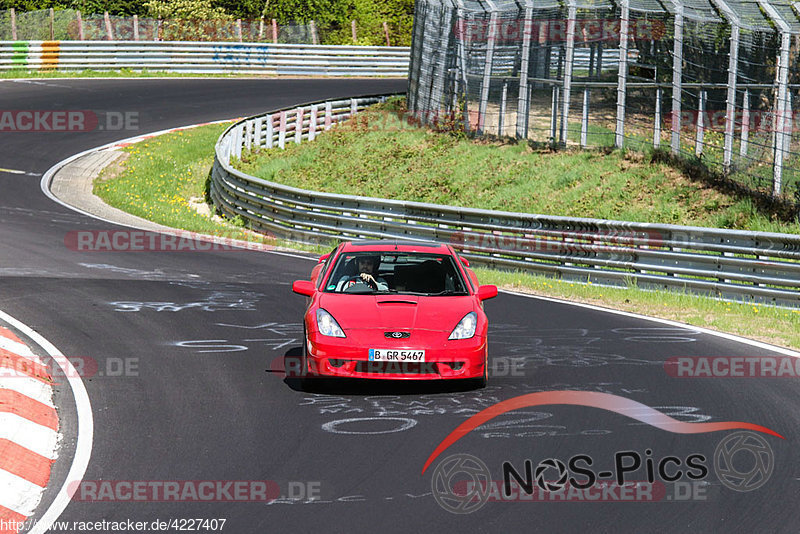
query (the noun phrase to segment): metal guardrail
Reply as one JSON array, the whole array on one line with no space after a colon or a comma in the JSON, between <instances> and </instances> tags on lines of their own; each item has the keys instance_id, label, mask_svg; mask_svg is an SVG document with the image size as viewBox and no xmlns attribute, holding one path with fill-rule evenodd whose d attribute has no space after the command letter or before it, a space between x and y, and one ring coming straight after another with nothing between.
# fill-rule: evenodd
<instances>
[{"instance_id":1,"label":"metal guardrail","mask_svg":"<svg viewBox=\"0 0 800 534\"><path fill-rule=\"evenodd\" d=\"M241 216L254 228L280 237L316 243L363 238L398 238L449 242L473 263L541 273L578 281L659 289L675 288L739 300L745 299L794 307L800 306L800 235L754 232L504 212L317 192L299 189L247 175L231 166L231 158L239 157L244 149L255 147L284 147L285 143L312 140L320 132L349 117L365 107L385 99L387 95L316 103L247 118L229 127L216 143L210 195L218 209L229 216Z\"/></svg>"},{"instance_id":2,"label":"metal guardrail","mask_svg":"<svg viewBox=\"0 0 800 534\"><path fill-rule=\"evenodd\" d=\"M0 70L118 70L122 69L193 73L221 73L290 75L367 76L408 76L409 47L296 45L284 44L212 42L112 41L0 41Z\"/></svg>"}]
</instances>

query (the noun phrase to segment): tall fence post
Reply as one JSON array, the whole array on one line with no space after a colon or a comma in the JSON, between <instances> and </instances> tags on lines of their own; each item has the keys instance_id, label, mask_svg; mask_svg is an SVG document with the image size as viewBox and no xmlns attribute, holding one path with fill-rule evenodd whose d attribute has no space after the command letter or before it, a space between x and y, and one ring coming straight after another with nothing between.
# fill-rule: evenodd
<instances>
[{"instance_id":1,"label":"tall fence post","mask_svg":"<svg viewBox=\"0 0 800 534\"><path fill-rule=\"evenodd\" d=\"M498 14L498 11L494 10L494 4L490 3L493 9L490 16L490 24L484 68L479 107L479 112L477 128L477 132L480 134L484 133L485 122L488 104L493 58L496 39Z\"/></svg>"},{"instance_id":2,"label":"tall fence post","mask_svg":"<svg viewBox=\"0 0 800 534\"><path fill-rule=\"evenodd\" d=\"M740 137L740 157L746 157L748 153L749 132L750 124L750 97L749 90L745 90L743 100L742 127Z\"/></svg>"},{"instance_id":3,"label":"tall fence post","mask_svg":"<svg viewBox=\"0 0 800 534\"><path fill-rule=\"evenodd\" d=\"M568 0L568 13L566 41L566 48L564 64L563 93L562 99L563 105L562 110L560 140L561 144L566 145L568 140L568 127L571 93L572 75L574 55L575 28L577 13L577 8L574 0Z\"/></svg>"},{"instance_id":4,"label":"tall fence post","mask_svg":"<svg viewBox=\"0 0 800 534\"><path fill-rule=\"evenodd\" d=\"M727 5L726 0L712 0L731 25L731 34L729 48L728 78L726 102L725 132L723 154L723 170L727 175L731 170L734 132L735 128L735 116L736 90L741 21L735 12Z\"/></svg>"},{"instance_id":5,"label":"tall fence post","mask_svg":"<svg viewBox=\"0 0 800 534\"><path fill-rule=\"evenodd\" d=\"M353 45L357 43L357 34L356 21L352 19L351 24L351 29Z\"/></svg>"},{"instance_id":6,"label":"tall fence post","mask_svg":"<svg viewBox=\"0 0 800 534\"><path fill-rule=\"evenodd\" d=\"M389 29L387 21L383 21L383 28L386 42L386 46L391 46L390 39Z\"/></svg>"},{"instance_id":7,"label":"tall fence post","mask_svg":"<svg viewBox=\"0 0 800 534\"><path fill-rule=\"evenodd\" d=\"M271 22L272 24L272 39L274 44L278 44L278 28L276 19L273 18Z\"/></svg>"},{"instance_id":8,"label":"tall fence post","mask_svg":"<svg viewBox=\"0 0 800 534\"><path fill-rule=\"evenodd\" d=\"M54 25L55 27L54 14L54 10L51 6L51 8L49 8L49 27L50 41L55 40L55 31Z\"/></svg>"},{"instance_id":9,"label":"tall fence post","mask_svg":"<svg viewBox=\"0 0 800 534\"><path fill-rule=\"evenodd\" d=\"M262 16L259 21L259 41L262 41L264 37L264 28L265 26L264 17Z\"/></svg>"},{"instance_id":10,"label":"tall fence post","mask_svg":"<svg viewBox=\"0 0 800 534\"><path fill-rule=\"evenodd\" d=\"M583 101L582 110L581 127L580 146L585 149L588 145L588 133L589 111L589 107L590 91L588 87L585 87L583 93Z\"/></svg>"},{"instance_id":11,"label":"tall fence post","mask_svg":"<svg viewBox=\"0 0 800 534\"><path fill-rule=\"evenodd\" d=\"M84 41L85 39L84 31L81 12L79 11L78 10L76 14L79 38L80 41Z\"/></svg>"},{"instance_id":12,"label":"tall fence post","mask_svg":"<svg viewBox=\"0 0 800 534\"><path fill-rule=\"evenodd\" d=\"M552 90L551 117L550 134L551 144L555 144L557 141L556 134L557 136L558 116L559 92L559 88L557 85L553 85Z\"/></svg>"},{"instance_id":13,"label":"tall fence post","mask_svg":"<svg viewBox=\"0 0 800 534\"><path fill-rule=\"evenodd\" d=\"M133 16L133 28L134 40L138 42L140 37L139 32L138 17L135 13Z\"/></svg>"},{"instance_id":14,"label":"tall fence post","mask_svg":"<svg viewBox=\"0 0 800 534\"><path fill-rule=\"evenodd\" d=\"M501 103L499 116L498 123L498 136L504 136L504 127L505 117L507 105L507 97L508 83L504 78L503 83L503 87L501 97Z\"/></svg>"},{"instance_id":15,"label":"tall fence post","mask_svg":"<svg viewBox=\"0 0 800 534\"><path fill-rule=\"evenodd\" d=\"M531 43L533 30L533 10L531 0L526 0L526 5L523 36L521 63L518 96L517 115L516 134L517 138L527 138L528 134L529 114L529 94L530 90L528 82L528 75L530 56Z\"/></svg>"},{"instance_id":16,"label":"tall fence post","mask_svg":"<svg viewBox=\"0 0 800 534\"><path fill-rule=\"evenodd\" d=\"M240 18L237 18L236 23L236 35L238 42L242 42L243 41L242 34L242 22Z\"/></svg>"},{"instance_id":17,"label":"tall fence post","mask_svg":"<svg viewBox=\"0 0 800 534\"><path fill-rule=\"evenodd\" d=\"M654 148L659 148L661 140L661 107L663 92L662 88L658 87L656 91L656 96L654 116L654 123L653 144Z\"/></svg>"},{"instance_id":18,"label":"tall fence post","mask_svg":"<svg viewBox=\"0 0 800 534\"><path fill-rule=\"evenodd\" d=\"M704 136L705 126L704 122L705 118L705 111L707 94L706 91L701 89L699 96L699 103L697 115L695 155L699 157L703 154L704 144Z\"/></svg>"},{"instance_id":19,"label":"tall fence post","mask_svg":"<svg viewBox=\"0 0 800 534\"><path fill-rule=\"evenodd\" d=\"M672 92L671 127L671 150L672 154L677 155L680 151L681 114L682 81L683 47L683 4L681 0L672 0L675 8L674 21L673 69Z\"/></svg>"},{"instance_id":20,"label":"tall fence post","mask_svg":"<svg viewBox=\"0 0 800 534\"><path fill-rule=\"evenodd\" d=\"M615 143L616 148L622 148L624 144L624 126L626 106L627 84L627 76L629 17L629 0L621 0L621 12L620 41L618 75L617 102L617 115L616 120Z\"/></svg>"},{"instance_id":21,"label":"tall fence post","mask_svg":"<svg viewBox=\"0 0 800 534\"><path fill-rule=\"evenodd\" d=\"M782 176L784 155L784 151L786 144L786 120L788 85L789 56L791 40L791 34L787 32L781 32L781 45L780 56L778 66L778 87L777 118L774 154L773 183L773 196L779 196L782 191Z\"/></svg>"},{"instance_id":22,"label":"tall fence post","mask_svg":"<svg viewBox=\"0 0 800 534\"><path fill-rule=\"evenodd\" d=\"M314 20L311 20L309 24L310 24L310 30L311 34L312 42L315 46L319 44L319 40L318 35L316 24Z\"/></svg>"},{"instance_id":23,"label":"tall fence post","mask_svg":"<svg viewBox=\"0 0 800 534\"><path fill-rule=\"evenodd\" d=\"M11 28L12 40L16 41L17 39L17 30L16 17L16 13L14 8L10 8L10 18Z\"/></svg>"},{"instance_id":24,"label":"tall fence post","mask_svg":"<svg viewBox=\"0 0 800 534\"><path fill-rule=\"evenodd\" d=\"M107 36L107 40L111 41L114 39L113 35L113 31L110 19L109 13L106 11L104 13L104 17L105 25Z\"/></svg>"}]
</instances>

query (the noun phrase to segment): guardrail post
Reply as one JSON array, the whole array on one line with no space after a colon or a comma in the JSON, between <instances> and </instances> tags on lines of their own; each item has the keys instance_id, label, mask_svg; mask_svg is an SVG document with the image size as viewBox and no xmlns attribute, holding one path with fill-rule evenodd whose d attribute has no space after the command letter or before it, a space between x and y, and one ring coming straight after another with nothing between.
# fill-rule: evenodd
<instances>
[{"instance_id":1,"label":"guardrail post","mask_svg":"<svg viewBox=\"0 0 800 534\"><path fill-rule=\"evenodd\" d=\"M350 104L350 117L354 117L357 112L357 100L354 98L352 98Z\"/></svg>"},{"instance_id":2,"label":"guardrail post","mask_svg":"<svg viewBox=\"0 0 800 534\"><path fill-rule=\"evenodd\" d=\"M683 43L683 4L681 0L672 0L675 7L674 22L673 65L672 98L671 123L671 153L677 155L680 151L681 109L682 85Z\"/></svg>"},{"instance_id":3,"label":"guardrail post","mask_svg":"<svg viewBox=\"0 0 800 534\"><path fill-rule=\"evenodd\" d=\"M749 89L747 89L744 94L743 101L742 124L740 139L740 157L746 157L748 153L749 130L750 124L750 100Z\"/></svg>"},{"instance_id":4,"label":"guardrail post","mask_svg":"<svg viewBox=\"0 0 800 534\"><path fill-rule=\"evenodd\" d=\"M134 39L135 41L139 41L139 36L138 15L134 14L133 17L133 31Z\"/></svg>"},{"instance_id":5,"label":"guardrail post","mask_svg":"<svg viewBox=\"0 0 800 534\"><path fill-rule=\"evenodd\" d=\"M106 10L104 13L104 18L107 35L107 40L112 41L113 39L113 32L109 14Z\"/></svg>"},{"instance_id":6,"label":"guardrail post","mask_svg":"<svg viewBox=\"0 0 800 534\"><path fill-rule=\"evenodd\" d=\"M12 40L16 41L17 39L17 30L16 17L16 13L14 8L10 8L10 18L11 30Z\"/></svg>"},{"instance_id":7,"label":"guardrail post","mask_svg":"<svg viewBox=\"0 0 800 534\"><path fill-rule=\"evenodd\" d=\"M310 112L310 117L309 130L308 137L309 141L313 141L315 139L316 135L317 120L318 106L317 104L312 104Z\"/></svg>"},{"instance_id":8,"label":"guardrail post","mask_svg":"<svg viewBox=\"0 0 800 534\"><path fill-rule=\"evenodd\" d=\"M662 87L658 87L656 91L655 112L654 125L653 144L654 148L659 148L661 140L661 104L663 93Z\"/></svg>"},{"instance_id":9,"label":"guardrail post","mask_svg":"<svg viewBox=\"0 0 800 534\"><path fill-rule=\"evenodd\" d=\"M329 101L325 103L325 130L329 130L332 125L332 103Z\"/></svg>"},{"instance_id":10,"label":"guardrail post","mask_svg":"<svg viewBox=\"0 0 800 534\"><path fill-rule=\"evenodd\" d=\"M629 0L621 0L621 22L618 76L617 101L617 116L616 121L615 144L616 148L622 148L624 144L624 134L627 88L627 75L629 18Z\"/></svg>"},{"instance_id":11,"label":"guardrail post","mask_svg":"<svg viewBox=\"0 0 800 534\"><path fill-rule=\"evenodd\" d=\"M490 23L484 69L479 106L479 111L477 131L480 135L484 133L485 120L487 111L489 90L490 90L492 65L497 31L497 26L498 12L493 10L490 16Z\"/></svg>"},{"instance_id":12,"label":"guardrail post","mask_svg":"<svg viewBox=\"0 0 800 534\"><path fill-rule=\"evenodd\" d=\"M295 133L294 140L296 144L300 144L301 142L303 128L304 116L304 107L298 107L296 111L295 126Z\"/></svg>"},{"instance_id":13,"label":"guardrail post","mask_svg":"<svg viewBox=\"0 0 800 534\"><path fill-rule=\"evenodd\" d=\"M247 149L251 149L252 145L252 139L253 121L248 120L244 124L244 144Z\"/></svg>"},{"instance_id":14,"label":"guardrail post","mask_svg":"<svg viewBox=\"0 0 800 534\"><path fill-rule=\"evenodd\" d=\"M533 29L533 11L531 0L527 0L525 13L521 61L518 96L517 114L516 135L519 138L527 138L528 134L529 112L529 97L528 74L530 58L530 52Z\"/></svg>"},{"instance_id":15,"label":"guardrail post","mask_svg":"<svg viewBox=\"0 0 800 534\"><path fill-rule=\"evenodd\" d=\"M588 137L589 107L590 91L588 87L585 87L583 93L582 117L581 124L581 129L580 146L585 149L588 145Z\"/></svg>"},{"instance_id":16,"label":"guardrail post","mask_svg":"<svg viewBox=\"0 0 800 534\"><path fill-rule=\"evenodd\" d=\"M273 148L274 138L274 121L275 117L274 114L267 115L265 147L269 149Z\"/></svg>"},{"instance_id":17,"label":"guardrail post","mask_svg":"<svg viewBox=\"0 0 800 534\"><path fill-rule=\"evenodd\" d=\"M572 75L574 56L575 28L577 13L577 8L574 0L569 0L567 27L567 37L564 67L563 90L563 104L561 122L560 143L566 146L568 139L568 125L571 93Z\"/></svg>"},{"instance_id":18,"label":"guardrail post","mask_svg":"<svg viewBox=\"0 0 800 534\"><path fill-rule=\"evenodd\" d=\"M501 103L498 124L498 136L504 136L504 122L506 112L507 102L507 94L508 84L506 80L504 79L501 99Z\"/></svg>"},{"instance_id":19,"label":"guardrail post","mask_svg":"<svg viewBox=\"0 0 800 534\"><path fill-rule=\"evenodd\" d=\"M241 158L242 148L243 125L241 124L235 128L234 144L233 149L234 154L237 158Z\"/></svg>"},{"instance_id":20,"label":"guardrail post","mask_svg":"<svg viewBox=\"0 0 800 534\"><path fill-rule=\"evenodd\" d=\"M695 155L699 157L703 154L704 142L704 132L705 128L704 121L705 108L706 104L706 91L701 89L699 96L699 103L697 115Z\"/></svg>"},{"instance_id":21,"label":"guardrail post","mask_svg":"<svg viewBox=\"0 0 800 534\"><path fill-rule=\"evenodd\" d=\"M79 38L80 42L85 40L81 11L77 11L76 15L77 21L78 30Z\"/></svg>"},{"instance_id":22,"label":"guardrail post","mask_svg":"<svg viewBox=\"0 0 800 534\"><path fill-rule=\"evenodd\" d=\"M262 147L261 138L262 137L263 117L259 117L255 119L254 138L254 143L256 148L258 149Z\"/></svg>"},{"instance_id":23,"label":"guardrail post","mask_svg":"<svg viewBox=\"0 0 800 534\"><path fill-rule=\"evenodd\" d=\"M286 111L283 109L280 113L279 134L278 145L280 149L285 149L286 125Z\"/></svg>"},{"instance_id":24,"label":"guardrail post","mask_svg":"<svg viewBox=\"0 0 800 534\"><path fill-rule=\"evenodd\" d=\"M278 43L278 28L276 19L273 18L271 22L272 22L272 33L273 43L276 44Z\"/></svg>"}]
</instances>

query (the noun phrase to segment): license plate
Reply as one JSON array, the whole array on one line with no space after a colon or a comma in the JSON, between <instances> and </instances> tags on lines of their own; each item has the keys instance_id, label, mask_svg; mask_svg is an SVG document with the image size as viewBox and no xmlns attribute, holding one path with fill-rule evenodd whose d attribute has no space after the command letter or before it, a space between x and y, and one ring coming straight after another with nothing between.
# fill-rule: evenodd
<instances>
[{"instance_id":1,"label":"license plate","mask_svg":"<svg viewBox=\"0 0 800 534\"><path fill-rule=\"evenodd\" d=\"M425 350L405 350L383 349L369 349L369 361L386 362L425 362Z\"/></svg>"}]
</instances>

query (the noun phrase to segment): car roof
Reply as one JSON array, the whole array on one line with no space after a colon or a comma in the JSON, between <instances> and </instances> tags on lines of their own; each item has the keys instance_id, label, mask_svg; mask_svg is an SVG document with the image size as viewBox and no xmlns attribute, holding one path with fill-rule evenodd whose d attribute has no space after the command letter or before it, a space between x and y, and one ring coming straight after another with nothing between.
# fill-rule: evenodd
<instances>
[{"instance_id":1,"label":"car roof","mask_svg":"<svg viewBox=\"0 0 800 534\"><path fill-rule=\"evenodd\" d=\"M342 252L363 252L367 251L384 252L392 252L396 251L405 252L434 252L450 254L450 251L446 245L441 243L405 240L363 240L343 243Z\"/></svg>"}]
</instances>

